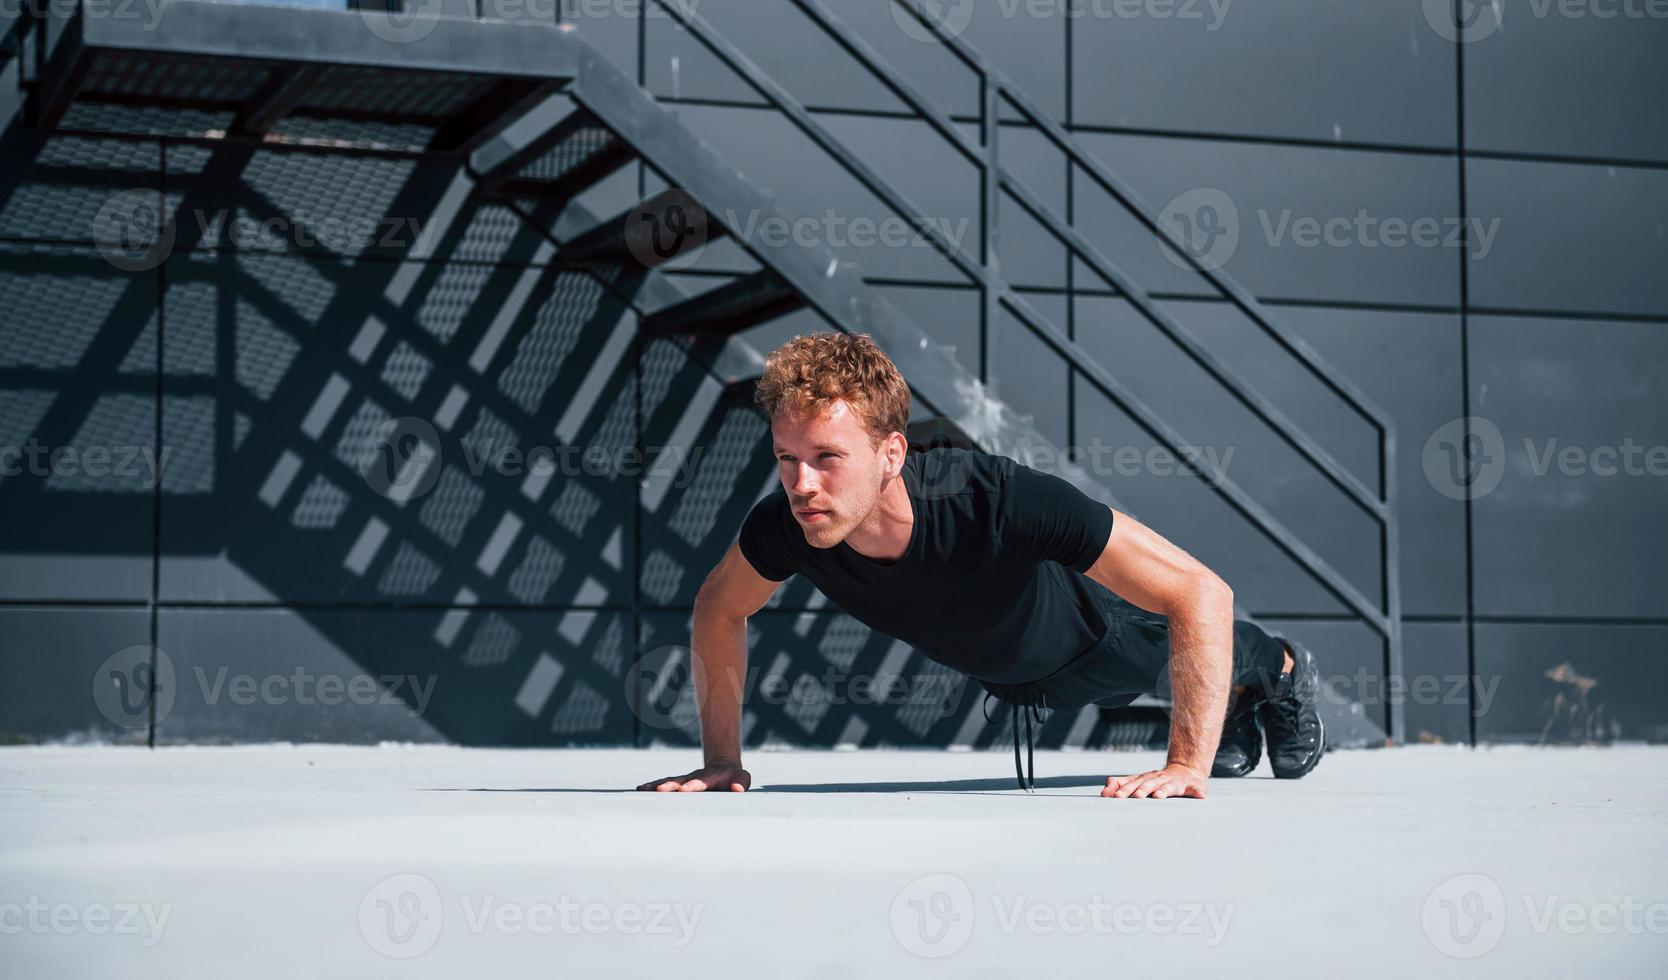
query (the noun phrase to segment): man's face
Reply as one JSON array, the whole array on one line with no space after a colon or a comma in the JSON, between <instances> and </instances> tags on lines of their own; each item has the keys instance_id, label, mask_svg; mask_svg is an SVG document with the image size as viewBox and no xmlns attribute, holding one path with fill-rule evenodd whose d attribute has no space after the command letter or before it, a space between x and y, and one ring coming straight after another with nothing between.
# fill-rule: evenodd
<instances>
[{"instance_id":1,"label":"man's face","mask_svg":"<svg viewBox=\"0 0 1668 980\"><path fill-rule=\"evenodd\" d=\"M794 514L811 547L832 548L865 521L877 505L888 471L888 440L874 446L858 412L845 402L839 400L818 416L794 417L779 411L772 421L773 448L778 462L779 474Z\"/></svg>"}]
</instances>

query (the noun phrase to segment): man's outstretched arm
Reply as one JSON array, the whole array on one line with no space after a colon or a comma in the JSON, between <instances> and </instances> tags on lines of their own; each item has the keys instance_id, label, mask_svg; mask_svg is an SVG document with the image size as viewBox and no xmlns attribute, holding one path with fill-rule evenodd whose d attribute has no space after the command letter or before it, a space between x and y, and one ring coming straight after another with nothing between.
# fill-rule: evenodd
<instances>
[{"instance_id":1,"label":"man's outstretched arm","mask_svg":"<svg viewBox=\"0 0 1668 980\"><path fill-rule=\"evenodd\" d=\"M743 555L735 543L699 589L694 608L692 638L692 670L702 739L703 767L692 772L640 784L638 790L696 792L710 790L746 791L751 785L751 776L741 765L742 692L747 662L746 620L766 603L781 583L762 577Z\"/></svg>"},{"instance_id":2,"label":"man's outstretched arm","mask_svg":"<svg viewBox=\"0 0 1668 980\"><path fill-rule=\"evenodd\" d=\"M1221 735L1232 683L1234 610L1232 591L1220 577L1175 545L1127 515L1114 511L1113 528L1105 550L1086 574L1132 604L1168 617L1171 648L1170 670L1173 706L1167 767L1128 777L1110 777L1102 796L1129 797L1205 796L1205 785Z\"/></svg>"}]
</instances>

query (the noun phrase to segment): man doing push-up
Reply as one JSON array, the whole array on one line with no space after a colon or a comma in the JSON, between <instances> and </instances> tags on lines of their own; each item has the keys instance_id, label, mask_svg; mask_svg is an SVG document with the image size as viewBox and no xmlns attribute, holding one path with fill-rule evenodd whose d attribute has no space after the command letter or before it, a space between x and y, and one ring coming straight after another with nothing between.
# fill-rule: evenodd
<instances>
[{"instance_id":1,"label":"man doing push-up","mask_svg":"<svg viewBox=\"0 0 1668 980\"><path fill-rule=\"evenodd\" d=\"M696 771L643 784L638 789L668 791L747 790L752 778L741 762L742 691L746 662L746 622L792 574L802 574L844 612L978 682L1013 709L1015 765L1023 789L1035 784L1018 763L1021 720L1028 742L1041 710L1125 705L1142 694L1168 694L1173 704L1167 761L1163 769L1108 778L1100 795L1121 798L1205 797L1207 778L1242 776L1257 767L1265 740L1275 776L1299 778L1315 767L1325 749L1323 725L1317 709L1318 671L1309 650L1235 618L1231 588L1199 561L1132 518L1096 502L1066 481L999 456L950 447L911 452L905 435L910 413L910 391L890 358L866 335L827 333L796 337L768 355L755 400L769 417L782 488L755 504L731 547L700 588L694 609L692 652L704 762Z\"/></svg>"}]
</instances>

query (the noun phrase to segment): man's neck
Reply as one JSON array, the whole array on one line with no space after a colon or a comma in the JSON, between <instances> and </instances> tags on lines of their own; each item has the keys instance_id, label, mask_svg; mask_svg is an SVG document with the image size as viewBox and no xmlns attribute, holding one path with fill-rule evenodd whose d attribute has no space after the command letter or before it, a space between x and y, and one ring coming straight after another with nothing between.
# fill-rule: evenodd
<instances>
[{"instance_id":1,"label":"man's neck","mask_svg":"<svg viewBox=\"0 0 1668 980\"><path fill-rule=\"evenodd\" d=\"M845 543L859 554L877 561L891 562L901 559L907 551L912 535L915 518L914 509L901 473L898 478L891 480L883 490L879 501L868 519L846 537Z\"/></svg>"}]
</instances>

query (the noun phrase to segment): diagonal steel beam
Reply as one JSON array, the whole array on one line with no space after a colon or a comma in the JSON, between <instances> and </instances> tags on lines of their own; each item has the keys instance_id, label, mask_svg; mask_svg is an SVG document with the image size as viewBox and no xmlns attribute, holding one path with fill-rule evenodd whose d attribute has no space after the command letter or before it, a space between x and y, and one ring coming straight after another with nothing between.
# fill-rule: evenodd
<instances>
[{"instance_id":1,"label":"diagonal steel beam","mask_svg":"<svg viewBox=\"0 0 1668 980\"><path fill-rule=\"evenodd\" d=\"M328 73L329 68L322 65L305 64L294 66L276 74L243 108L228 131L230 136L258 138L265 135L281 119L300 105Z\"/></svg>"},{"instance_id":2,"label":"diagonal steel beam","mask_svg":"<svg viewBox=\"0 0 1668 980\"><path fill-rule=\"evenodd\" d=\"M497 136L509 125L559 90L565 81L553 79L539 80L512 79L502 81L441 126L430 140L427 150L434 153L467 155Z\"/></svg>"}]
</instances>

